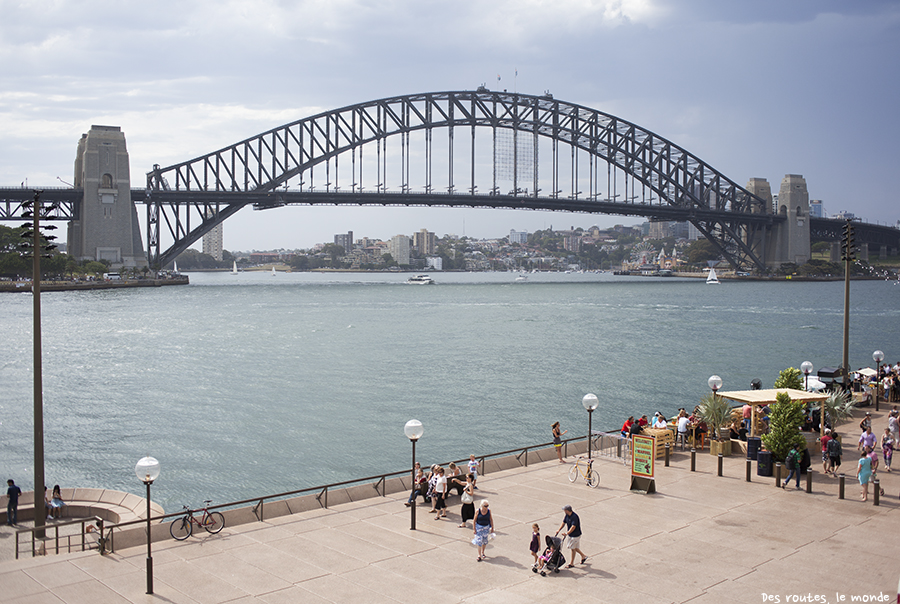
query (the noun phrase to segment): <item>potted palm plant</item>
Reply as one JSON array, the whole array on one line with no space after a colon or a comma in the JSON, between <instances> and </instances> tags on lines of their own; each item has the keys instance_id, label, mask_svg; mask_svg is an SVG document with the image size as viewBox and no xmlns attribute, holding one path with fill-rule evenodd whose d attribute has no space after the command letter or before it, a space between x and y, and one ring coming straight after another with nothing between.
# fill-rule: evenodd
<instances>
[{"instance_id":1,"label":"potted palm plant","mask_svg":"<svg viewBox=\"0 0 900 604\"><path fill-rule=\"evenodd\" d=\"M711 392L703 397L698 405L698 414L708 425L712 439L710 441L710 452L714 455L721 453L725 456L731 455L731 441L724 428L730 422L731 410L727 400Z\"/></svg>"}]
</instances>

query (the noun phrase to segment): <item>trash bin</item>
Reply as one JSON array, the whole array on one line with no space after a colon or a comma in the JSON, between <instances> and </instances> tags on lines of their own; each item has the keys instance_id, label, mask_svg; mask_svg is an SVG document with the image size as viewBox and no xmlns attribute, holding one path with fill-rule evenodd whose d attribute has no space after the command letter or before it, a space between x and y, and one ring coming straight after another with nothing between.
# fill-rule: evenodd
<instances>
[{"instance_id":1,"label":"trash bin","mask_svg":"<svg viewBox=\"0 0 900 604\"><path fill-rule=\"evenodd\" d=\"M757 475L762 476L771 477L773 474L773 464L772 453L769 451L763 451L761 450L757 452L757 463L758 461Z\"/></svg>"},{"instance_id":2,"label":"trash bin","mask_svg":"<svg viewBox=\"0 0 900 604\"><path fill-rule=\"evenodd\" d=\"M757 437L748 437L747 442L747 458L753 460L757 460L757 454L761 448L761 438Z\"/></svg>"}]
</instances>

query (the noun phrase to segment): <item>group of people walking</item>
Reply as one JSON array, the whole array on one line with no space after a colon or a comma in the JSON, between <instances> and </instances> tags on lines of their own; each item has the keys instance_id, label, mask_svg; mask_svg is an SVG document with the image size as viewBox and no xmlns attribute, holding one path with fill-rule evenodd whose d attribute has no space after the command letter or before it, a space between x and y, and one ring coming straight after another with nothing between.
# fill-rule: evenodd
<instances>
[{"instance_id":1,"label":"group of people walking","mask_svg":"<svg viewBox=\"0 0 900 604\"><path fill-rule=\"evenodd\" d=\"M478 476L479 462L471 454L468 463L468 473L464 474L456 463L450 463L446 470L441 466L436 464L431 466L429 473L425 474L419 462L415 463L412 488L408 499L405 505L409 507L415 505L419 496L423 498L423 503L431 503L430 513L435 513L435 521L447 517L447 499L451 494L451 489L455 489L461 499L462 507L460 512L462 520L458 527L465 528L468 521L475 518L474 492L477 488L475 484Z\"/></svg>"},{"instance_id":2,"label":"group of people walking","mask_svg":"<svg viewBox=\"0 0 900 604\"><path fill-rule=\"evenodd\" d=\"M860 423L861 434L857 446L860 456L857 466L856 475L861 487L861 501L867 501L869 484L876 482L879 465L877 450L880 445L884 462L884 472L890 472L894 447L900 442L900 411L895 404L888 416L888 421L879 441L872 427L871 415L868 411ZM883 494L882 488L879 494Z\"/></svg>"}]
</instances>

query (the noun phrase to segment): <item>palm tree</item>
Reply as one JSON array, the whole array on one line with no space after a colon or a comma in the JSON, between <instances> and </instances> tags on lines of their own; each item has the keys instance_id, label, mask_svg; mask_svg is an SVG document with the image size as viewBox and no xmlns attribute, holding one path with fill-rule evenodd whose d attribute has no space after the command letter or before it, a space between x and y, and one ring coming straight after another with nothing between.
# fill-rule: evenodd
<instances>
[{"instance_id":1,"label":"palm tree","mask_svg":"<svg viewBox=\"0 0 900 604\"><path fill-rule=\"evenodd\" d=\"M850 395L839 391L834 391L822 403L825 416L822 421L830 421L832 428L838 424L852 417L854 407Z\"/></svg>"},{"instance_id":2,"label":"palm tree","mask_svg":"<svg viewBox=\"0 0 900 604\"><path fill-rule=\"evenodd\" d=\"M717 440L722 440L721 435L722 428L730 421L731 411L727 400L710 392L702 398L698 405L698 411L700 416L707 424L712 434L714 434Z\"/></svg>"}]
</instances>

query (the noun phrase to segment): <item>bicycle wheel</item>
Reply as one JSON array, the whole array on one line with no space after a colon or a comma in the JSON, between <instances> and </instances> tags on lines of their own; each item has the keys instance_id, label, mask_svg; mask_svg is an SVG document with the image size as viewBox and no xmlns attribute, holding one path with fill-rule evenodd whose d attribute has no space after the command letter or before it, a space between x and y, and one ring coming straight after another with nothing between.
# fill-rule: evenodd
<instances>
[{"instance_id":1,"label":"bicycle wheel","mask_svg":"<svg viewBox=\"0 0 900 604\"><path fill-rule=\"evenodd\" d=\"M579 474L578 469L577 462L576 464L572 466L569 472L568 477L570 481L571 482L575 482L577 479Z\"/></svg>"},{"instance_id":2,"label":"bicycle wheel","mask_svg":"<svg viewBox=\"0 0 900 604\"><path fill-rule=\"evenodd\" d=\"M208 515L203 527L210 533L214 534L219 532L225 527L225 521L223 515L218 512L213 512Z\"/></svg>"},{"instance_id":3,"label":"bicycle wheel","mask_svg":"<svg viewBox=\"0 0 900 604\"><path fill-rule=\"evenodd\" d=\"M173 538L180 541L187 539L192 533L192 525L188 516L175 519L170 525L170 533Z\"/></svg>"},{"instance_id":4,"label":"bicycle wheel","mask_svg":"<svg viewBox=\"0 0 900 604\"><path fill-rule=\"evenodd\" d=\"M598 472L591 470L588 476L587 481L588 486L592 488L596 488L600 483L600 476Z\"/></svg>"}]
</instances>

